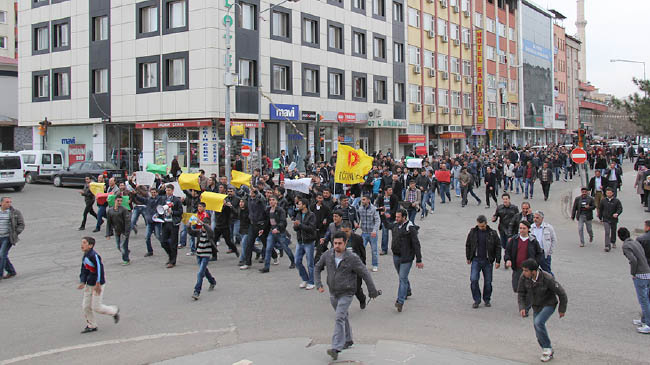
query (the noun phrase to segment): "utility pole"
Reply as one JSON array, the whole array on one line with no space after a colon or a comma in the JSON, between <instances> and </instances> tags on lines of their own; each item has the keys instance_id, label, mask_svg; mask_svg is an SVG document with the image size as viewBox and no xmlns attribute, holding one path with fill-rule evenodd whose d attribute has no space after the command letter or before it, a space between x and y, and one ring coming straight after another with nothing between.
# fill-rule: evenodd
<instances>
[{"instance_id":1,"label":"utility pole","mask_svg":"<svg viewBox=\"0 0 650 365\"><path fill-rule=\"evenodd\" d=\"M230 70L232 65L231 44L231 28L234 22L229 13L232 6L231 4L228 9L228 13L223 20L225 27L225 36L226 53L224 63L225 68L224 77L224 85L226 86L225 109L225 174L229 181L231 178L231 163L230 140L231 127L230 112L231 105L230 96L231 88L234 84L233 76Z\"/></svg>"}]
</instances>

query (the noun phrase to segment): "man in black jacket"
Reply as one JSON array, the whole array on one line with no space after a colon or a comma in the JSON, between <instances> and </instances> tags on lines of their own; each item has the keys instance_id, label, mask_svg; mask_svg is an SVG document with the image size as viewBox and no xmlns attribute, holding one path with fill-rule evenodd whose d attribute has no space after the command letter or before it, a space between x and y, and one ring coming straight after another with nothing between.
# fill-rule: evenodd
<instances>
[{"instance_id":1,"label":"man in black jacket","mask_svg":"<svg viewBox=\"0 0 650 365\"><path fill-rule=\"evenodd\" d=\"M614 162L611 162L609 170L607 169L604 176L607 183L607 186L612 188L614 192L614 197L616 197L618 191L622 185L622 171L621 167Z\"/></svg>"},{"instance_id":2,"label":"man in black jacket","mask_svg":"<svg viewBox=\"0 0 650 365\"><path fill-rule=\"evenodd\" d=\"M163 218L164 222L163 223L161 235L161 245L168 255L167 268L172 268L176 266L177 250L177 245L179 233L179 228L181 223L183 211L182 204L180 198L173 195L174 191L174 185L168 183L165 187L165 196L163 199L163 203L168 207Z\"/></svg>"},{"instance_id":3,"label":"man in black jacket","mask_svg":"<svg viewBox=\"0 0 650 365\"><path fill-rule=\"evenodd\" d=\"M391 249L393 253L393 262L399 277L399 284L397 300L395 306L399 312L402 312L404 303L407 297L412 295L410 283L408 278L414 258L416 261L416 267L423 270L423 267L420 243L418 237L418 228L408 220L408 214L405 209L399 208L395 215L395 222L392 229L393 236L392 240Z\"/></svg>"},{"instance_id":4,"label":"man in black jacket","mask_svg":"<svg viewBox=\"0 0 650 365\"><path fill-rule=\"evenodd\" d=\"M122 265L125 266L130 264L129 255L129 250L128 246L131 227L130 226L130 213L126 208L122 206L123 200L122 196L119 195L115 198L113 207L109 208L107 211L107 227L106 238L109 240L111 236L115 235L116 244L122 255Z\"/></svg>"},{"instance_id":5,"label":"man in black jacket","mask_svg":"<svg viewBox=\"0 0 650 365\"><path fill-rule=\"evenodd\" d=\"M491 166L486 167L486 173L484 179L486 191L485 193L486 203L486 209L490 209L490 198L494 199L495 204L498 204L496 197L496 191L497 187L496 186L497 182L495 173L492 170Z\"/></svg>"},{"instance_id":6,"label":"man in black jacket","mask_svg":"<svg viewBox=\"0 0 650 365\"><path fill-rule=\"evenodd\" d=\"M512 287L515 294L517 291L519 279L522 273L522 265L524 261L530 258L534 259L539 264L543 259L543 251L538 241L535 236L530 234L530 229L531 225L526 220L519 223L519 234L511 237L508 242L504 255L505 267L513 269L512 280Z\"/></svg>"},{"instance_id":7,"label":"man in black jacket","mask_svg":"<svg viewBox=\"0 0 650 365\"><path fill-rule=\"evenodd\" d=\"M257 238L259 237L262 243L265 244L267 239L267 235L264 230L268 217L266 211L266 201L264 198L263 194L258 191L257 188L252 188L249 195L248 202L248 211L250 222L249 230L248 231L244 265L240 266L240 270L247 270L252 264L252 254L254 245ZM272 255L276 255L274 250L272 250Z\"/></svg>"},{"instance_id":8,"label":"man in black jacket","mask_svg":"<svg viewBox=\"0 0 650 365\"><path fill-rule=\"evenodd\" d=\"M643 248L645 252L645 255L648 261L649 264L650 262L650 220L646 220L644 223L644 231L645 233L637 238L637 239Z\"/></svg>"},{"instance_id":9,"label":"man in black jacket","mask_svg":"<svg viewBox=\"0 0 650 365\"><path fill-rule=\"evenodd\" d=\"M297 205L298 212L293 223L297 238L297 244L295 256L295 263L302 281L299 287L309 290L314 289L314 248L317 238L316 217L313 213L309 211L307 198L299 198ZM305 269L302 260L306 254L308 269Z\"/></svg>"},{"instance_id":10,"label":"man in black jacket","mask_svg":"<svg viewBox=\"0 0 650 365\"><path fill-rule=\"evenodd\" d=\"M520 222L525 220L532 225L534 222L534 217L529 201L524 201L521 205L521 212L517 213L513 218L510 224L510 228L509 232L518 232Z\"/></svg>"},{"instance_id":11,"label":"man in black jacket","mask_svg":"<svg viewBox=\"0 0 650 365\"><path fill-rule=\"evenodd\" d=\"M81 224L78 230L84 230L87 219L87 215L89 214L97 219L97 215L94 210L93 206L95 199L94 194L90 190L90 184L92 180L90 176L85 176L85 184L83 190L79 192L84 198L85 204L85 208L83 214L83 219Z\"/></svg>"},{"instance_id":12,"label":"man in black jacket","mask_svg":"<svg viewBox=\"0 0 650 365\"><path fill-rule=\"evenodd\" d=\"M518 209L515 205L511 204L510 197L509 193L503 193L502 198L503 204L499 205L496 210L492 218L492 222L496 222L498 218L499 222L498 228L500 236L502 246L505 250L507 244L508 238L517 233L514 231L510 231L511 223L515 216L518 212Z\"/></svg>"},{"instance_id":13,"label":"man in black jacket","mask_svg":"<svg viewBox=\"0 0 650 365\"><path fill-rule=\"evenodd\" d=\"M483 274L484 283L483 288L483 300L486 307L491 307L490 303L492 291L493 264L496 260L496 269L500 268L501 254L500 240L496 231L490 228L487 224L487 219L483 214L477 217L477 225L471 229L467 237L466 244L466 254L467 264L471 265L470 286L474 302L473 308L478 308L481 301L481 292L479 286L479 282L481 271Z\"/></svg>"},{"instance_id":14,"label":"man in black jacket","mask_svg":"<svg viewBox=\"0 0 650 365\"><path fill-rule=\"evenodd\" d=\"M585 187L581 187L581 195L575 198L572 209L571 219L574 220L578 217L578 226L580 243L580 247L584 247L584 226L586 225L589 236L589 243L593 242L593 232L592 228L593 212L595 208L595 200L588 193L588 189Z\"/></svg>"},{"instance_id":15,"label":"man in black jacket","mask_svg":"<svg viewBox=\"0 0 650 365\"><path fill-rule=\"evenodd\" d=\"M269 199L269 207L267 210L268 219L265 230L268 234L264 264L264 268L258 270L263 273L268 273L270 270L271 251L273 251L277 245L280 250L284 250L291 262L290 264L290 268L295 268L293 253L289 247L288 248L289 241L286 235L287 216L285 210L278 206L277 196L271 195ZM274 264L278 264L277 259L274 259Z\"/></svg>"},{"instance_id":16,"label":"man in black jacket","mask_svg":"<svg viewBox=\"0 0 650 365\"><path fill-rule=\"evenodd\" d=\"M353 232L352 227L349 222L342 222L341 227L341 232L345 233L346 237L346 248L356 254L361 260L364 265L366 265L366 254L365 247L363 244L363 238L359 235ZM367 303L365 295L362 288L362 277L357 274L357 289L355 295L359 301L361 309L365 309Z\"/></svg>"},{"instance_id":17,"label":"man in black jacket","mask_svg":"<svg viewBox=\"0 0 650 365\"><path fill-rule=\"evenodd\" d=\"M395 213L399 207L399 202L398 198L394 193L392 187L388 187L384 192L384 194L378 197L375 203L375 205L380 214L382 235L381 248L380 255L386 255L388 250L389 233L395 219Z\"/></svg>"},{"instance_id":18,"label":"man in black jacket","mask_svg":"<svg viewBox=\"0 0 650 365\"><path fill-rule=\"evenodd\" d=\"M621 202L615 196L615 190L611 187L607 187L606 192L606 199L601 200L598 214L598 218L603 222L605 233L605 252L609 252L612 247L616 249L616 237L618 218L623 210Z\"/></svg>"},{"instance_id":19,"label":"man in black jacket","mask_svg":"<svg viewBox=\"0 0 650 365\"><path fill-rule=\"evenodd\" d=\"M605 191L605 189L607 186L605 178L601 176L601 170L595 169L594 174L595 176L591 178L588 184L588 188L590 191L591 195L594 199L596 208L598 211L598 216L600 213L600 202L603 198Z\"/></svg>"}]
</instances>

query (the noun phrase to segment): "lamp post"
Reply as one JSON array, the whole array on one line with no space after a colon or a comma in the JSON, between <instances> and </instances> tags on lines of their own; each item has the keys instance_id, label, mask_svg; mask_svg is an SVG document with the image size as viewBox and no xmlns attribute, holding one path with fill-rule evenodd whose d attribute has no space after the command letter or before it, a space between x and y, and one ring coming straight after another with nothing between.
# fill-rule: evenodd
<instances>
[{"instance_id":1,"label":"lamp post","mask_svg":"<svg viewBox=\"0 0 650 365\"><path fill-rule=\"evenodd\" d=\"M610 62L614 63L617 62L634 63L643 65L643 80L645 81L647 80L646 75L645 61L640 61L621 59L610 59ZM646 97L648 97L648 93L646 90Z\"/></svg>"}]
</instances>

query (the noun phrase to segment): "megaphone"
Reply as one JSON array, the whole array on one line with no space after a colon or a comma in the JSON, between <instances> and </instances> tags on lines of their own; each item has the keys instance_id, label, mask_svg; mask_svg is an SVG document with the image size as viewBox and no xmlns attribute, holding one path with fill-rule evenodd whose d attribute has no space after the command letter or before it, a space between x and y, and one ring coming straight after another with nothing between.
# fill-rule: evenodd
<instances>
[{"instance_id":1,"label":"megaphone","mask_svg":"<svg viewBox=\"0 0 650 365\"><path fill-rule=\"evenodd\" d=\"M165 215L166 210L166 206L160 205L156 207L156 212L157 210L158 215Z\"/></svg>"}]
</instances>

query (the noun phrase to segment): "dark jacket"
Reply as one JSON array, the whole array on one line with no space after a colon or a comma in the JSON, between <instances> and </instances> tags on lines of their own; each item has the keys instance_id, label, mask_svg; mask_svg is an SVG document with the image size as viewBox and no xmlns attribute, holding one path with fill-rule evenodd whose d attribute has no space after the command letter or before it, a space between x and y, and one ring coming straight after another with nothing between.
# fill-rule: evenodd
<instances>
[{"instance_id":1,"label":"dark jacket","mask_svg":"<svg viewBox=\"0 0 650 365\"><path fill-rule=\"evenodd\" d=\"M266 211L266 202L259 192L255 198L248 198L248 207L249 217L251 224L263 226L268 218Z\"/></svg>"},{"instance_id":2,"label":"dark jacket","mask_svg":"<svg viewBox=\"0 0 650 365\"><path fill-rule=\"evenodd\" d=\"M357 256L359 256L364 265L366 264L366 254L365 247L363 244L363 239L361 236L351 232L350 237L348 238L346 247L349 251L350 248Z\"/></svg>"},{"instance_id":3,"label":"dark jacket","mask_svg":"<svg viewBox=\"0 0 650 365\"><path fill-rule=\"evenodd\" d=\"M82 195L86 204L91 204L94 202L95 198L94 194L91 192L88 184L84 185L84 186Z\"/></svg>"},{"instance_id":4,"label":"dark jacket","mask_svg":"<svg viewBox=\"0 0 650 365\"><path fill-rule=\"evenodd\" d=\"M599 210L599 219L607 222L614 223L618 222L618 217L613 217L613 214L618 214L619 217L623 210L621 201L614 197L610 200L607 198L602 199L600 203Z\"/></svg>"},{"instance_id":5,"label":"dark jacket","mask_svg":"<svg viewBox=\"0 0 650 365\"><path fill-rule=\"evenodd\" d=\"M171 214L172 220L173 225L180 225L182 220L183 210L182 204L180 198L172 195L170 202L172 202ZM161 200L162 204L166 204L168 198L164 193Z\"/></svg>"},{"instance_id":6,"label":"dark jacket","mask_svg":"<svg viewBox=\"0 0 650 365\"><path fill-rule=\"evenodd\" d=\"M538 173L537 175L539 178L541 182L545 182L552 183L553 181L553 171L550 167L548 168L541 168Z\"/></svg>"},{"instance_id":7,"label":"dark jacket","mask_svg":"<svg viewBox=\"0 0 650 365\"><path fill-rule=\"evenodd\" d=\"M323 287L321 276L322 269L327 268L327 283L330 294L336 296L355 295L357 288L357 276L361 276L366 283L371 298L378 294L370 274L366 267L358 256L352 252L345 250L342 255L342 259L338 266L336 265L334 249L330 249L323 254L314 269L315 279L315 284L317 288Z\"/></svg>"},{"instance_id":8,"label":"dark jacket","mask_svg":"<svg viewBox=\"0 0 650 365\"><path fill-rule=\"evenodd\" d=\"M20 211L13 207L9 208L10 212L9 238L10 245L15 245L19 240L18 235L24 231L25 225L23 217Z\"/></svg>"},{"instance_id":9,"label":"dark jacket","mask_svg":"<svg viewBox=\"0 0 650 365\"><path fill-rule=\"evenodd\" d=\"M513 235L518 231L510 231L511 227L511 223L515 216L519 211L515 205L511 204L507 207L503 204L500 204L497 208L493 216L499 218L499 223L498 227L500 234L506 234L507 238Z\"/></svg>"},{"instance_id":10,"label":"dark jacket","mask_svg":"<svg viewBox=\"0 0 650 365\"><path fill-rule=\"evenodd\" d=\"M524 217L522 212L518 212L512 219L510 224L510 228L509 232L515 233L518 232L519 226L520 223L525 220L529 222L532 226L534 219L533 221L534 215L530 213Z\"/></svg>"},{"instance_id":11,"label":"dark jacket","mask_svg":"<svg viewBox=\"0 0 650 365\"><path fill-rule=\"evenodd\" d=\"M270 233L274 229L278 229L279 233L283 233L286 231L287 221L287 216L285 210L278 206L276 206L275 211L271 213L271 207L267 208L266 212L269 218L267 222L266 231ZM271 219L275 219L275 225L271 225Z\"/></svg>"},{"instance_id":12,"label":"dark jacket","mask_svg":"<svg viewBox=\"0 0 650 365\"><path fill-rule=\"evenodd\" d=\"M421 248L418 236L418 229L414 224L409 221L401 224L393 223L391 249L394 256L399 256L401 259L401 263L409 263L416 259L417 264L422 262Z\"/></svg>"},{"instance_id":13,"label":"dark jacket","mask_svg":"<svg viewBox=\"0 0 650 365\"><path fill-rule=\"evenodd\" d=\"M382 223L386 224L386 222L393 222L395 218L395 214L399 206L399 198L394 194L390 196L390 203L388 207L384 207L384 199L385 195L379 195L375 203L376 208L379 212ZM386 220L384 213L390 213L390 218Z\"/></svg>"},{"instance_id":14,"label":"dark jacket","mask_svg":"<svg viewBox=\"0 0 650 365\"><path fill-rule=\"evenodd\" d=\"M146 199L145 204L145 210L144 215L146 223L149 224L155 223L153 221L153 216L157 214L157 206L164 204L164 199L159 196L155 198L150 197Z\"/></svg>"},{"instance_id":15,"label":"dark jacket","mask_svg":"<svg viewBox=\"0 0 650 365\"><path fill-rule=\"evenodd\" d=\"M107 222L107 231L106 236L109 237L114 235L112 234L123 234L128 235L130 231L130 213L127 209L120 205L116 211L113 206L106 210Z\"/></svg>"},{"instance_id":16,"label":"dark jacket","mask_svg":"<svg viewBox=\"0 0 650 365\"><path fill-rule=\"evenodd\" d=\"M581 215L585 215L587 221L593 220L593 211L596 207L595 206L595 201L593 197L589 196L585 198L578 196L574 200L571 217L573 219L579 218ZM583 208L588 205L590 208ZM584 200L584 205L582 204Z\"/></svg>"},{"instance_id":17,"label":"dark jacket","mask_svg":"<svg viewBox=\"0 0 650 365\"><path fill-rule=\"evenodd\" d=\"M566 313L568 301L568 298L565 291L559 283L555 281L552 275L543 271L538 269L539 275L536 282L531 279L527 279L523 274L520 277L517 288L519 309L522 310L526 309L529 302L531 303L535 313L540 312L544 307L549 306L555 307L558 303L559 297L559 313Z\"/></svg>"},{"instance_id":18,"label":"dark jacket","mask_svg":"<svg viewBox=\"0 0 650 365\"><path fill-rule=\"evenodd\" d=\"M328 225L331 221L331 210L323 203L320 207L320 209L317 209L317 204L315 203L310 206L309 210L315 215L316 227L319 233L319 237L325 234L325 232L327 229ZM325 221L325 223L322 222Z\"/></svg>"},{"instance_id":19,"label":"dark jacket","mask_svg":"<svg viewBox=\"0 0 650 365\"><path fill-rule=\"evenodd\" d=\"M496 186L497 181L496 180L496 175L492 172L490 173L486 173L485 177L484 178L484 182L487 190L490 187L495 188Z\"/></svg>"},{"instance_id":20,"label":"dark jacket","mask_svg":"<svg viewBox=\"0 0 650 365\"><path fill-rule=\"evenodd\" d=\"M614 173L615 172L616 181L619 187L622 183L622 169L616 165ZM608 168L610 169L607 169L604 175L605 181L609 184L610 177L612 172L612 168Z\"/></svg>"},{"instance_id":21,"label":"dark jacket","mask_svg":"<svg viewBox=\"0 0 650 365\"><path fill-rule=\"evenodd\" d=\"M297 243L312 243L316 241L318 237L316 227L316 216L310 211L306 212L303 217L303 212L297 212L295 219L300 222L297 226L294 226L294 230L297 235Z\"/></svg>"},{"instance_id":22,"label":"dark jacket","mask_svg":"<svg viewBox=\"0 0 650 365\"><path fill-rule=\"evenodd\" d=\"M217 227L222 228L229 227L230 225L230 219L232 211L232 208L224 204L221 212L215 212L215 230Z\"/></svg>"},{"instance_id":23,"label":"dark jacket","mask_svg":"<svg viewBox=\"0 0 650 365\"><path fill-rule=\"evenodd\" d=\"M85 253L82 259L81 269L80 274L80 283L85 284L89 286L95 286L98 280L101 285L105 284L104 266L103 266L101 258L94 250L95 249L91 249Z\"/></svg>"},{"instance_id":24,"label":"dark jacket","mask_svg":"<svg viewBox=\"0 0 650 365\"><path fill-rule=\"evenodd\" d=\"M588 188L592 197L595 197L596 189L596 185L595 180L596 182L596 178L595 176L590 179L590 180L588 184ZM607 181L605 177L601 176L601 183L600 190L603 194L605 193L605 189L607 186Z\"/></svg>"},{"instance_id":25,"label":"dark jacket","mask_svg":"<svg viewBox=\"0 0 650 365\"><path fill-rule=\"evenodd\" d=\"M244 234L248 234L249 227L250 225L250 221L248 208L242 209L240 207L239 212L239 223L240 221L239 229L239 233L243 235Z\"/></svg>"},{"instance_id":26,"label":"dark jacket","mask_svg":"<svg viewBox=\"0 0 650 365\"><path fill-rule=\"evenodd\" d=\"M650 262L650 232L647 232L637 238L637 241L640 243L644 250L644 252L649 264Z\"/></svg>"},{"instance_id":27,"label":"dark jacket","mask_svg":"<svg viewBox=\"0 0 650 365\"><path fill-rule=\"evenodd\" d=\"M513 236L508 240L506 248L504 252L504 262L511 261L513 269L520 269L517 267L515 267L516 263L518 247L519 233L518 235ZM529 234L528 244L527 251L528 249L528 254L526 259L531 258L535 259L538 264L542 262L544 255L539 243L537 239L531 234Z\"/></svg>"},{"instance_id":28,"label":"dark jacket","mask_svg":"<svg viewBox=\"0 0 650 365\"><path fill-rule=\"evenodd\" d=\"M638 241L631 238L627 238L624 242L622 247L623 253L629 261L630 269L630 274L634 276L638 274L645 274L650 273L650 267L648 263L644 249Z\"/></svg>"},{"instance_id":29,"label":"dark jacket","mask_svg":"<svg viewBox=\"0 0 650 365\"><path fill-rule=\"evenodd\" d=\"M486 230L487 234L486 245L488 262L492 263L496 262L500 264L501 258L501 249L499 237L496 231L487 226ZM470 230L466 240L466 257L468 261L472 261L476 256L478 245L478 234L479 228L476 226Z\"/></svg>"}]
</instances>

